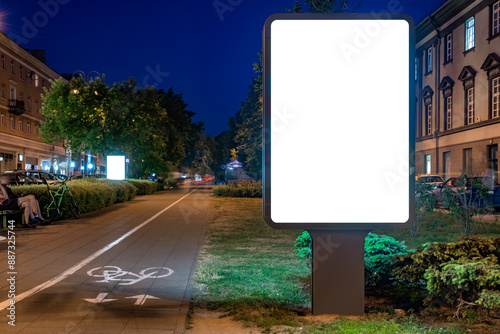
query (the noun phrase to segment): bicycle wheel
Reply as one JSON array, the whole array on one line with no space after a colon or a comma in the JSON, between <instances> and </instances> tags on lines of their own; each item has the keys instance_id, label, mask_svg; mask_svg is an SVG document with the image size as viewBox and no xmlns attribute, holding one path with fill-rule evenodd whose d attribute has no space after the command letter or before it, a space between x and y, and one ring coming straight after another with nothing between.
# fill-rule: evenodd
<instances>
[{"instance_id":1,"label":"bicycle wheel","mask_svg":"<svg viewBox=\"0 0 500 334\"><path fill-rule=\"evenodd\" d=\"M80 211L76 202L72 196L70 196L69 201L70 205L70 210L72 214L75 219L78 219L80 215Z\"/></svg>"},{"instance_id":2,"label":"bicycle wheel","mask_svg":"<svg viewBox=\"0 0 500 334\"><path fill-rule=\"evenodd\" d=\"M45 197L41 197L39 200L39 204L42 215L42 217L46 222L45 224L47 225L51 223L55 217L56 213L56 208L55 210L54 204L49 198Z\"/></svg>"}]
</instances>

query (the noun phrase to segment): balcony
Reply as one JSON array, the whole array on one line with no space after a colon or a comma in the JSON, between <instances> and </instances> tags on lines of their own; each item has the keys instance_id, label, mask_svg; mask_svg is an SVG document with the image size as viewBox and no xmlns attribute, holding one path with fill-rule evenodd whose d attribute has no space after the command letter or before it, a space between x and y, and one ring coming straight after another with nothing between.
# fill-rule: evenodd
<instances>
[{"instance_id":1,"label":"balcony","mask_svg":"<svg viewBox=\"0 0 500 334\"><path fill-rule=\"evenodd\" d=\"M20 115L26 113L25 106L25 102L20 100L14 100L10 99L9 102L9 112L14 114L16 115Z\"/></svg>"}]
</instances>

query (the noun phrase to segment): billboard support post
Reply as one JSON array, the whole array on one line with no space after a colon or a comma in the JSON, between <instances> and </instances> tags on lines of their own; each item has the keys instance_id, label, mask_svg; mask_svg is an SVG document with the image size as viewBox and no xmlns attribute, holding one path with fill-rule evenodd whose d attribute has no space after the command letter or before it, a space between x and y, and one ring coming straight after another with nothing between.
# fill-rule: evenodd
<instances>
[{"instance_id":1,"label":"billboard support post","mask_svg":"<svg viewBox=\"0 0 500 334\"><path fill-rule=\"evenodd\" d=\"M324 314L355 315L364 315L364 242L368 231L331 231L313 230L308 231L312 239L312 311L313 315Z\"/></svg>"}]
</instances>

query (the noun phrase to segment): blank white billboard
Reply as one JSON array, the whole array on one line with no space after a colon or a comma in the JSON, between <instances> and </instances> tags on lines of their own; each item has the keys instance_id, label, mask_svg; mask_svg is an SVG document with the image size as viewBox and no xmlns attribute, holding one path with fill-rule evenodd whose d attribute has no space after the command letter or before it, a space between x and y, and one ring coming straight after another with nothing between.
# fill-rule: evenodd
<instances>
[{"instance_id":1,"label":"blank white billboard","mask_svg":"<svg viewBox=\"0 0 500 334\"><path fill-rule=\"evenodd\" d=\"M125 156L107 156L107 179L116 180L124 180L125 178Z\"/></svg>"},{"instance_id":2,"label":"blank white billboard","mask_svg":"<svg viewBox=\"0 0 500 334\"><path fill-rule=\"evenodd\" d=\"M290 17L284 14L269 18L265 28L265 122L264 126L266 171L264 196L266 221L272 224L315 224L334 223L357 224L408 223L411 218L413 194L412 181L412 148L414 144L411 115L415 98L410 92L412 88L410 73L410 44L412 23L406 19L373 20L361 15L356 19L344 19L346 15L309 19L312 15Z\"/></svg>"}]
</instances>

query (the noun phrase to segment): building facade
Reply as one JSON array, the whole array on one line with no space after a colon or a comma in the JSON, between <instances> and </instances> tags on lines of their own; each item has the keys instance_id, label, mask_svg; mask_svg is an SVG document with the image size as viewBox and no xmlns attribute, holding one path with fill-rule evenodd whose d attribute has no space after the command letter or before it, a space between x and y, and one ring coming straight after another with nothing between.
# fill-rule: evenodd
<instances>
[{"instance_id":1,"label":"building facade","mask_svg":"<svg viewBox=\"0 0 500 334\"><path fill-rule=\"evenodd\" d=\"M489 167L498 175L499 170L498 155L498 147L500 143L500 0L449 0L416 27L416 53L415 66L417 123L416 128L416 158L415 165L417 174L441 174L444 178L466 172L470 175L485 175Z\"/></svg>"},{"instance_id":2,"label":"building facade","mask_svg":"<svg viewBox=\"0 0 500 334\"><path fill-rule=\"evenodd\" d=\"M39 127L44 118L41 113L43 88L50 88L50 79L56 80L61 76L45 64L45 54L43 50L25 50L11 40L7 36L0 32L0 172L18 169L28 169L51 170L58 173L67 174L69 166L65 151L61 143L54 145L48 145L40 138Z\"/></svg>"}]
</instances>

